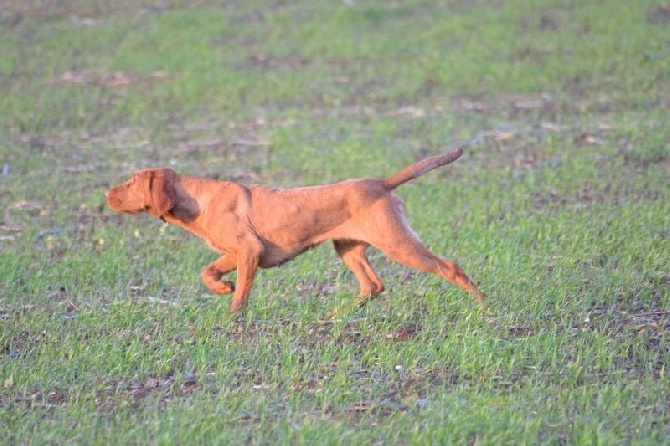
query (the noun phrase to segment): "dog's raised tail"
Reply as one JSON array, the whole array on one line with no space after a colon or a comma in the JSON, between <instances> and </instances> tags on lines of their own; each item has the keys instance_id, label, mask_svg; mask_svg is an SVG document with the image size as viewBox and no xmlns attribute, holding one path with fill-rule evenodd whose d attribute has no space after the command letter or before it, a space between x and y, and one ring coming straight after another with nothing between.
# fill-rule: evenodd
<instances>
[{"instance_id":1,"label":"dog's raised tail","mask_svg":"<svg viewBox=\"0 0 670 446\"><path fill-rule=\"evenodd\" d=\"M383 184L387 190L392 190L406 182L416 178L438 167L454 162L463 154L463 148L459 148L454 151L446 154L436 155L417 162L403 169L384 180Z\"/></svg>"}]
</instances>

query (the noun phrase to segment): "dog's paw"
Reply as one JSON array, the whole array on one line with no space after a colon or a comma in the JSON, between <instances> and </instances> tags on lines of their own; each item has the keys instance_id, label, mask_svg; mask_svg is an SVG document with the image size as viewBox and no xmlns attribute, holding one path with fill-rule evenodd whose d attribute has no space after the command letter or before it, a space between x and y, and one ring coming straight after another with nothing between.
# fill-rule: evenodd
<instances>
[{"instance_id":1,"label":"dog's paw","mask_svg":"<svg viewBox=\"0 0 670 446\"><path fill-rule=\"evenodd\" d=\"M235 283L231 281L216 281L216 282L209 284L210 290L217 294L227 294L231 293L235 291Z\"/></svg>"},{"instance_id":2,"label":"dog's paw","mask_svg":"<svg viewBox=\"0 0 670 446\"><path fill-rule=\"evenodd\" d=\"M230 313L233 314L241 314L245 313L248 306L248 299L246 299L242 301L237 301L233 300L230 307Z\"/></svg>"}]
</instances>

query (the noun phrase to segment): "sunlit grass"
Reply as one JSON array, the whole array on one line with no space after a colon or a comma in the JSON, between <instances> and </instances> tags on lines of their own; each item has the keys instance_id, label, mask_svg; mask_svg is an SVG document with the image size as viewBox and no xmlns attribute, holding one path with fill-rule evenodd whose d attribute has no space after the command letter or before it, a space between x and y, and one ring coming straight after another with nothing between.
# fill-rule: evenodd
<instances>
[{"instance_id":1,"label":"sunlit grass","mask_svg":"<svg viewBox=\"0 0 670 446\"><path fill-rule=\"evenodd\" d=\"M54 3L10 2L0 22L0 129L0 161L10 169L0 180L0 421L0 443L251 443L356 444L663 443L670 432L667 417L669 204L667 138L667 12L655 2L471 2L314 2L310 4L170 2L160 7L128 1L122 7L85 0ZM382 296L331 321L329 310L347 306L357 292L355 280L328 243L277 269L260 271L246 314L228 315L229 297L213 297L199 281L200 270L217 256L199 239L155 220L116 215L105 205L103 191L138 168L167 165L183 173L290 187L358 177L383 177L420 158L460 145L467 151L459 161L400 188L413 227L433 252L457 261L489 296L487 316L466 295L442 280L399 266L372 248L370 258L388 289Z\"/></svg>"}]
</instances>

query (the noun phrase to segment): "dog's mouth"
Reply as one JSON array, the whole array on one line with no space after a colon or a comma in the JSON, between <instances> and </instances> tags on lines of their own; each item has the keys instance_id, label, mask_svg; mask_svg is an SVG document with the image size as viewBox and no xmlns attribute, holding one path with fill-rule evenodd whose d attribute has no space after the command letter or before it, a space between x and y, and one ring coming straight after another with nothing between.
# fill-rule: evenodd
<instances>
[{"instance_id":1,"label":"dog's mouth","mask_svg":"<svg viewBox=\"0 0 670 446\"><path fill-rule=\"evenodd\" d=\"M113 196L107 195L106 198L108 203L111 208L118 211L120 207L121 203L121 201L117 198Z\"/></svg>"},{"instance_id":2,"label":"dog's mouth","mask_svg":"<svg viewBox=\"0 0 670 446\"><path fill-rule=\"evenodd\" d=\"M123 209L115 208L111 206L113 210L124 213L130 215L135 215L146 212L146 209L143 208L139 209Z\"/></svg>"},{"instance_id":3,"label":"dog's mouth","mask_svg":"<svg viewBox=\"0 0 670 446\"><path fill-rule=\"evenodd\" d=\"M147 211L147 207L145 206L140 207L136 208L131 208L124 205L124 200L122 199L116 194L114 189L111 189L105 193L106 200L111 208L116 211L126 213L131 215L135 215Z\"/></svg>"}]
</instances>

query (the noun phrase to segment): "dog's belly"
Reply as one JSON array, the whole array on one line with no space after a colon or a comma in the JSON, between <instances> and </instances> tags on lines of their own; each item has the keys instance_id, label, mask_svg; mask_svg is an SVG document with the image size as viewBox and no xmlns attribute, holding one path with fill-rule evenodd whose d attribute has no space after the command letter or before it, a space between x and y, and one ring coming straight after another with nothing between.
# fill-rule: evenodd
<instances>
[{"instance_id":1,"label":"dog's belly","mask_svg":"<svg viewBox=\"0 0 670 446\"><path fill-rule=\"evenodd\" d=\"M308 246L296 251L288 252L283 249L271 244L270 246L266 246L260 260L259 265L262 268L270 268L281 265L291 260L309 249L313 248L313 246Z\"/></svg>"},{"instance_id":2,"label":"dog's belly","mask_svg":"<svg viewBox=\"0 0 670 446\"><path fill-rule=\"evenodd\" d=\"M259 265L263 268L269 268L278 266L291 260L306 251L310 250L325 241L337 239L356 240L364 240L365 238L360 231L349 225L343 225L328 231L317 234L309 234L312 236L301 240L296 240L292 243L287 243L279 244L271 240L266 239L262 239L264 247Z\"/></svg>"}]
</instances>

